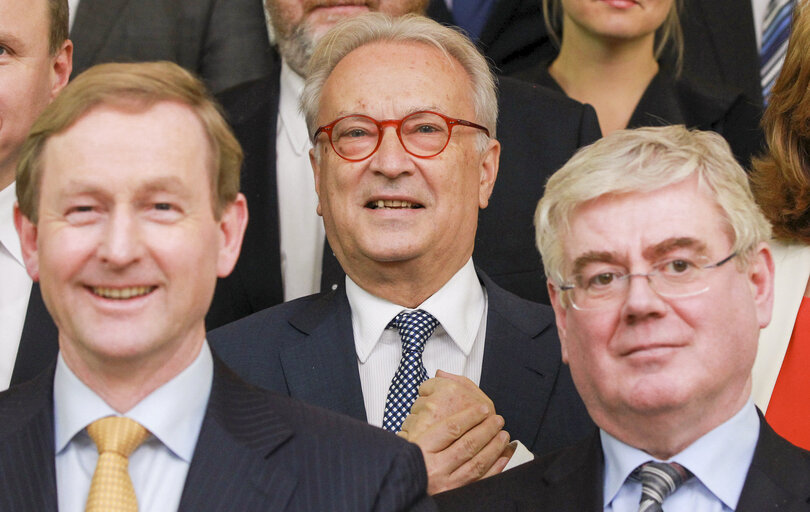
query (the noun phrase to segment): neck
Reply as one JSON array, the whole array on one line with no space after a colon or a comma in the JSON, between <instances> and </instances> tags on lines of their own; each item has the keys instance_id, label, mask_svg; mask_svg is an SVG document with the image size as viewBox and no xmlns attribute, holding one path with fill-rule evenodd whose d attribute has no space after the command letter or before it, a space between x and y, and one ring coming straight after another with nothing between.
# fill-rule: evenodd
<instances>
[{"instance_id":1,"label":"neck","mask_svg":"<svg viewBox=\"0 0 810 512\"><path fill-rule=\"evenodd\" d=\"M594 106L604 135L626 127L638 102L652 79L657 73L659 68L654 56L654 34L630 40L611 40L585 33L566 18L564 22L563 37L559 55L549 68L549 72L570 98Z\"/></svg>"},{"instance_id":2,"label":"neck","mask_svg":"<svg viewBox=\"0 0 810 512\"><path fill-rule=\"evenodd\" d=\"M61 334L59 341L60 351L67 365L76 376L116 411L123 414L131 409L151 393L174 378L192 363L200 353L204 339L204 333L192 349L187 345L181 350L168 354L162 352L148 357L118 358L99 358L75 348L70 344L64 343Z\"/></svg>"},{"instance_id":3,"label":"neck","mask_svg":"<svg viewBox=\"0 0 810 512\"><path fill-rule=\"evenodd\" d=\"M725 401L716 401L710 404L691 403L676 410L648 413L633 410L611 411L597 411L591 415L597 425L617 439L629 445L644 451L661 460L667 460L680 453L700 438L727 421L740 411L750 396L751 387L750 378L744 390Z\"/></svg>"},{"instance_id":4,"label":"neck","mask_svg":"<svg viewBox=\"0 0 810 512\"><path fill-rule=\"evenodd\" d=\"M356 272L346 271L350 278L359 286L372 295L398 305L412 309L416 308L445 285L466 263L471 255L467 255L462 261L453 263L445 262L440 266L429 269L422 265L415 265L411 263L404 264L400 262L393 263L377 262L371 265L355 266L361 271Z\"/></svg>"}]
</instances>

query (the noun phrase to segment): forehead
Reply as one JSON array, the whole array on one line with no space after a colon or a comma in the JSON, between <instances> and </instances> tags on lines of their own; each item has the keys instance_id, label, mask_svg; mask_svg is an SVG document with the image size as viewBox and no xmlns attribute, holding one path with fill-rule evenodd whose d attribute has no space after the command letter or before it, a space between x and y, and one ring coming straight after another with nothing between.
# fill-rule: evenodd
<instances>
[{"instance_id":1,"label":"forehead","mask_svg":"<svg viewBox=\"0 0 810 512\"><path fill-rule=\"evenodd\" d=\"M204 187L210 180L201 178L208 177L211 149L203 125L192 109L180 103L165 101L149 106L123 105L103 105L91 109L65 130L49 139L43 151L43 183L47 183L50 176L60 182L93 182L106 187L127 187L137 182L169 178L176 178L196 187Z\"/></svg>"},{"instance_id":2,"label":"forehead","mask_svg":"<svg viewBox=\"0 0 810 512\"><path fill-rule=\"evenodd\" d=\"M0 43L9 38L14 38L27 45L48 46L48 29L50 18L47 0L0 0Z\"/></svg>"},{"instance_id":3,"label":"forehead","mask_svg":"<svg viewBox=\"0 0 810 512\"><path fill-rule=\"evenodd\" d=\"M636 192L618 195L605 195L582 204L573 211L564 240L566 260L569 265L584 254L609 253L628 260L634 258L652 259L658 254L653 248L686 246L689 240L695 241L691 246L707 252L722 252L730 248L733 242L729 226L725 216L708 186L701 184L694 176L681 182L648 192Z\"/></svg>"},{"instance_id":4,"label":"forehead","mask_svg":"<svg viewBox=\"0 0 810 512\"><path fill-rule=\"evenodd\" d=\"M362 113L381 118L400 117L410 112L421 109L433 109L454 117L474 118L473 90L469 75L457 60L426 44L412 43L377 42L365 45L352 51L339 62L324 84L319 111L319 120L325 122L346 113Z\"/></svg>"}]
</instances>

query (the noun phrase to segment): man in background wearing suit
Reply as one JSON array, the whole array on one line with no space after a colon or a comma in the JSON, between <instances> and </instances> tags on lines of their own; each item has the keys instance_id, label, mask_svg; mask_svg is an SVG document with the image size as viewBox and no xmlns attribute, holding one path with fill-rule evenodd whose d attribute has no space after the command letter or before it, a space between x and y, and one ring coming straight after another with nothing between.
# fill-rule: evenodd
<instances>
[{"instance_id":1,"label":"man in background wearing suit","mask_svg":"<svg viewBox=\"0 0 810 512\"><path fill-rule=\"evenodd\" d=\"M331 247L347 275L340 288L279 305L209 333L214 348L234 369L249 381L381 426L419 444L426 458L431 492L455 487L531 457L526 448L542 454L579 439L592 427L561 361L550 307L521 299L496 285L472 262L479 209L486 207L498 173L500 148L495 132L497 112L494 79L484 58L466 37L425 17L414 15L392 18L375 12L346 20L327 33L315 49L301 101L315 146L310 153L321 215ZM523 444L506 446L510 436L503 428Z\"/></svg>"},{"instance_id":2,"label":"man in background wearing suit","mask_svg":"<svg viewBox=\"0 0 810 512\"><path fill-rule=\"evenodd\" d=\"M71 68L73 45L68 39L68 8L66 0L0 0L0 275L3 281L0 290L0 390L33 377L51 363L56 353L56 329L42 301L38 284L33 282L26 272L13 222L13 207L15 200L15 170L21 146L34 120L67 83Z\"/></svg>"},{"instance_id":3,"label":"man in background wearing suit","mask_svg":"<svg viewBox=\"0 0 810 512\"><path fill-rule=\"evenodd\" d=\"M437 498L443 511L503 510L512 502L516 511L609 511L662 510L677 512L708 510L748 512L806 510L810 501L810 455L775 434L751 400L751 370L756 353L759 330L770 322L773 297L773 263L769 247L770 227L753 200L745 174L720 136L710 132L690 132L681 126L615 132L577 154L549 182L536 214L538 244L544 259L563 352L583 401L599 429L590 439L501 476Z\"/></svg>"},{"instance_id":4,"label":"man in background wearing suit","mask_svg":"<svg viewBox=\"0 0 810 512\"><path fill-rule=\"evenodd\" d=\"M275 72L259 80L237 87L218 97L246 153L242 190L248 199L251 218L241 255L233 274L219 284L206 322L210 329L290 299L339 287L343 281L343 273L324 237L323 224L315 212L317 198L311 176L308 155L311 146L303 117L297 107L306 72L306 64L316 43L337 21L370 11L397 16L407 13L424 13L425 0L311 2L307 0L266 0L281 58ZM481 214L475 260L499 285L525 298L548 303L542 264L534 248L531 223L532 205L539 199L547 177L566 162L577 148L601 136L593 109L543 89L508 78L499 79L499 139L503 148L501 160L502 176L492 195L490 207Z\"/></svg>"},{"instance_id":5,"label":"man in background wearing suit","mask_svg":"<svg viewBox=\"0 0 810 512\"><path fill-rule=\"evenodd\" d=\"M0 510L77 510L205 511L324 510L359 511L430 510L424 466L419 448L366 425L247 385L212 354L205 339L204 319L218 276L227 274L236 262L247 217L245 198L238 192L241 149L200 81L174 63L102 64L78 76L40 116L21 149L15 217L27 270L41 285L44 299L59 329L59 355L54 368L0 395Z\"/></svg>"},{"instance_id":6,"label":"man in background wearing suit","mask_svg":"<svg viewBox=\"0 0 810 512\"><path fill-rule=\"evenodd\" d=\"M271 58L267 30L261 10L261 0L69 0L71 11L71 23L70 36L76 47L74 66L74 76L95 64L105 62L129 62L166 60L175 62L202 77L208 87L215 92L261 77L271 70Z\"/></svg>"}]
</instances>

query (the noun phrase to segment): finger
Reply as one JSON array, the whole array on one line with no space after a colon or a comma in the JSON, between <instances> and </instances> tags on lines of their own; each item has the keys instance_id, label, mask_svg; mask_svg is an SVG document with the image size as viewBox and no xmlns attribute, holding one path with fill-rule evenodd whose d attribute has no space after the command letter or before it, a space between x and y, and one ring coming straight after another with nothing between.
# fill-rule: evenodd
<instances>
[{"instance_id":1,"label":"finger","mask_svg":"<svg viewBox=\"0 0 810 512\"><path fill-rule=\"evenodd\" d=\"M493 420L489 424L491 429L493 423L501 422L497 429L477 448L479 449L494 436L503 425L503 420L498 416L489 416L489 410L484 406L477 406L465 409L435 423L417 438L413 435L410 440L416 443L424 450L435 453L444 450L461 438L467 433L489 418ZM468 440L470 450L474 449L473 439ZM488 430L477 431L478 437Z\"/></svg>"},{"instance_id":2,"label":"finger","mask_svg":"<svg viewBox=\"0 0 810 512\"><path fill-rule=\"evenodd\" d=\"M468 378L461 375L455 374L441 370L437 370L436 377L450 380L458 383L468 388L474 389L478 389L478 387L473 381Z\"/></svg>"},{"instance_id":3,"label":"finger","mask_svg":"<svg viewBox=\"0 0 810 512\"><path fill-rule=\"evenodd\" d=\"M460 485L464 485L472 482L484 477L499 473L505 466L509 459L503 456L504 448L508 445L510 437L508 432L501 430L492 438L488 444L484 447L473 457L454 471L451 475L450 480Z\"/></svg>"}]
</instances>

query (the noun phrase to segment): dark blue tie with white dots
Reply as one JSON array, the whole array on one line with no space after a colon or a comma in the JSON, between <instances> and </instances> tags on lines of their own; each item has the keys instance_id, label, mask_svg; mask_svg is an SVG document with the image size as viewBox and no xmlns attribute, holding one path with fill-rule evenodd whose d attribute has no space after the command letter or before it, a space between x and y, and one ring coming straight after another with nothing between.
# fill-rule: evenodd
<instances>
[{"instance_id":1,"label":"dark blue tie with white dots","mask_svg":"<svg viewBox=\"0 0 810 512\"><path fill-rule=\"evenodd\" d=\"M426 343L437 327L439 322L430 314L422 310L402 311L387 326L398 329L402 344L402 355L400 363L389 388L382 425L385 430L399 433L402 423L409 412L418 394L418 388L428 377L422 360L422 356Z\"/></svg>"}]
</instances>

